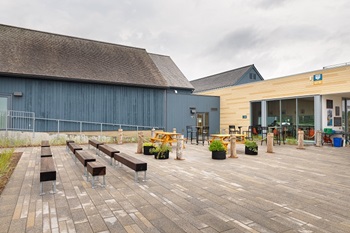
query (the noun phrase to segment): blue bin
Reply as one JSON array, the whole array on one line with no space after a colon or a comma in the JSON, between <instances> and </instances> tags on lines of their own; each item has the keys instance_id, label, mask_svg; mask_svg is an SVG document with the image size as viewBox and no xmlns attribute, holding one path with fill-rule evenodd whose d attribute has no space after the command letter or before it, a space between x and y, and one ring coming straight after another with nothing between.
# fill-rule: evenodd
<instances>
[{"instance_id":1,"label":"blue bin","mask_svg":"<svg viewBox=\"0 0 350 233\"><path fill-rule=\"evenodd\" d=\"M336 147L342 147L342 138L333 138L333 146Z\"/></svg>"}]
</instances>

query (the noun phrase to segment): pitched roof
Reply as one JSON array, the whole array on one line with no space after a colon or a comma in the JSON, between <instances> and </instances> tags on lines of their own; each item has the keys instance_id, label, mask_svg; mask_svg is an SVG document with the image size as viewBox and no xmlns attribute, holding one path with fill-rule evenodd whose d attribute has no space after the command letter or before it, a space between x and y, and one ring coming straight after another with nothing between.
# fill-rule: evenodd
<instances>
[{"instance_id":1,"label":"pitched roof","mask_svg":"<svg viewBox=\"0 0 350 233\"><path fill-rule=\"evenodd\" d=\"M232 86L238 83L245 73L253 67L255 66L253 65L249 65L247 66L246 66L235 69L221 73L209 76L195 80L192 80L191 83L195 88L195 93L197 92L201 92L209 90Z\"/></svg>"},{"instance_id":2,"label":"pitched roof","mask_svg":"<svg viewBox=\"0 0 350 233\"><path fill-rule=\"evenodd\" d=\"M166 80L169 87L178 88L191 89L195 89L192 85L173 61L169 56L167 56L156 54L152 54L150 53L149 55L158 68L161 73Z\"/></svg>"},{"instance_id":3,"label":"pitched roof","mask_svg":"<svg viewBox=\"0 0 350 233\"><path fill-rule=\"evenodd\" d=\"M30 77L40 77L54 80L61 79L79 81L106 83L129 85L158 87L162 88L167 87L167 83L145 49L131 47L96 41L54 34L4 25L0 25L0 73L7 74L23 75Z\"/></svg>"}]
</instances>

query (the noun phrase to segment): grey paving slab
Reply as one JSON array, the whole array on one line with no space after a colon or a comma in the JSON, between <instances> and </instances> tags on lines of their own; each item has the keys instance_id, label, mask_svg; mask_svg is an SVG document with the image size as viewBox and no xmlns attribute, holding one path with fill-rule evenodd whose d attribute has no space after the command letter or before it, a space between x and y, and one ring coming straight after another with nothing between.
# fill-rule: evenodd
<instances>
[{"instance_id":1,"label":"grey paving slab","mask_svg":"<svg viewBox=\"0 0 350 233\"><path fill-rule=\"evenodd\" d=\"M0 232L177 232L335 232L350 232L350 147L335 148L328 146L321 147L307 146L305 150L297 150L295 146L283 145L274 147L274 153L266 153L266 146L259 146L259 156L248 156L243 154L244 146L237 143L238 159L212 160L207 146L187 144L184 153L185 161L174 160L175 152L171 153L168 160L156 160L151 156L136 154L137 144L130 143L121 145L109 144L115 148L148 163L147 180L135 184L133 171L127 167L117 168L109 165L109 160L95 155L94 150L89 150L85 144L83 149L92 153L107 169L106 188L98 186L93 190L83 174L83 167L75 162L71 155L67 154L64 146L52 147L53 156L57 171L57 194L49 194L51 187L50 181L44 183L45 196L39 196L40 147L16 148L24 153L7 186L0 197Z\"/></svg>"}]
</instances>

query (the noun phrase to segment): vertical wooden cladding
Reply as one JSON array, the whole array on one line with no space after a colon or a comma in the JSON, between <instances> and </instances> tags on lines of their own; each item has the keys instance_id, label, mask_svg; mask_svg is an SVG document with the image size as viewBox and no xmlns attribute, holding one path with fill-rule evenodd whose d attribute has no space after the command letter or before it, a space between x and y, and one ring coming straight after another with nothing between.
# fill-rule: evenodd
<instances>
[{"instance_id":1,"label":"vertical wooden cladding","mask_svg":"<svg viewBox=\"0 0 350 233\"><path fill-rule=\"evenodd\" d=\"M13 109L23 111L35 112L36 117L96 122L123 124L164 127L164 117L157 112L163 112L163 105L165 98L163 89L123 86L72 82L31 79L17 78L10 78L0 77L1 83L0 92L8 92L21 91L24 93L23 97L17 99L20 100L13 104ZM40 131L54 130L56 126L47 126L47 123L38 123L40 128L36 129Z\"/></svg>"}]
</instances>

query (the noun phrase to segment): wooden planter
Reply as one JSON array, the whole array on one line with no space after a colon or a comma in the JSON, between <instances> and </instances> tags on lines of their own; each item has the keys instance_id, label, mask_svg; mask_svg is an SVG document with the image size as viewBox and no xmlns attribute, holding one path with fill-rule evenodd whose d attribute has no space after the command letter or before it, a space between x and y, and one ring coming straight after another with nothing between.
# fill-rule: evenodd
<instances>
[{"instance_id":1,"label":"wooden planter","mask_svg":"<svg viewBox=\"0 0 350 233\"><path fill-rule=\"evenodd\" d=\"M226 151L212 151L212 159L223 160L221 159L226 159Z\"/></svg>"},{"instance_id":2,"label":"wooden planter","mask_svg":"<svg viewBox=\"0 0 350 233\"><path fill-rule=\"evenodd\" d=\"M250 155L258 155L258 154L257 150L256 152L252 150L245 146L245 154ZM258 150L258 147L255 149Z\"/></svg>"},{"instance_id":3,"label":"wooden planter","mask_svg":"<svg viewBox=\"0 0 350 233\"><path fill-rule=\"evenodd\" d=\"M157 159L169 159L169 151L164 152L161 156L161 153L158 157L158 153L154 153L154 158Z\"/></svg>"},{"instance_id":4,"label":"wooden planter","mask_svg":"<svg viewBox=\"0 0 350 233\"><path fill-rule=\"evenodd\" d=\"M153 148L155 147L153 146L143 146L143 154L146 155L151 155L153 154L149 151Z\"/></svg>"}]
</instances>

